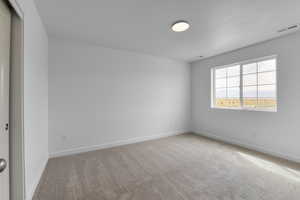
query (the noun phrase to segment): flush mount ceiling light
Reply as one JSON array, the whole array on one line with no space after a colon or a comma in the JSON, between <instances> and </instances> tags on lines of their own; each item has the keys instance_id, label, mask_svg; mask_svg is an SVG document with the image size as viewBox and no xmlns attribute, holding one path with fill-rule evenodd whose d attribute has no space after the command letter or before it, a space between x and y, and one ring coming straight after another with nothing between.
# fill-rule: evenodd
<instances>
[{"instance_id":1,"label":"flush mount ceiling light","mask_svg":"<svg viewBox=\"0 0 300 200\"><path fill-rule=\"evenodd\" d=\"M190 25L187 21L178 21L174 23L173 23L171 27L171 29L175 32L181 32L185 31L189 29Z\"/></svg>"}]
</instances>

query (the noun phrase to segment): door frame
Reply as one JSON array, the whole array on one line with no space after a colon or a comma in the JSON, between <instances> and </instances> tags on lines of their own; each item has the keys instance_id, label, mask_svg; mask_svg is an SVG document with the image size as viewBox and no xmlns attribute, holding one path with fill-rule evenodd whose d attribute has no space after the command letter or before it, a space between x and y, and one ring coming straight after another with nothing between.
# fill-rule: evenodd
<instances>
[{"instance_id":1,"label":"door frame","mask_svg":"<svg viewBox=\"0 0 300 200\"><path fill-rule=\"evenodd\" d=\"M13 10L18 16L21 20L24 18L24 14L23 10L22 10L20 5L19 4L18 0L7 0L10 5L13 9Z\"/></svg>"},{"instance_id":2,"label":"door frame","mask_svg":"<svg viewBox=\"0 0 300 200\"><path fill-rule=\"evenodd\" d=\"M11 26L11 46L10 69L10 90L9 88L10 96L9 115L10 125L9 135L10 167L10 200L25 200L25 161L24 136L24 14L17 0L5 0L11 8L12 15Z\"/></svg>"}]
</instances>

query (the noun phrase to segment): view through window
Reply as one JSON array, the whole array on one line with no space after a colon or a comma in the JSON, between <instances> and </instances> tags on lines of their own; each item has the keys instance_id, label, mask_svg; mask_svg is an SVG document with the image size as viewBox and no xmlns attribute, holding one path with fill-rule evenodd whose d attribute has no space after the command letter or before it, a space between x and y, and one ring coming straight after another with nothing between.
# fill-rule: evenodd
<instances>
[{"instance_id":1,"label":"view through window","mask_svg":"<svg viewBox=\"0 0 300 200\"><path fill-rule=\"evenodd\" d=\"M245 109L250 110L275 111L277 110L276 74L277 60L275 56L271 57L244 62L224 67L217 67L212 69L212 79L213 77L212 92L213 96L212 101L212 107L217 108Z\"/></svg>"}]
</instances>

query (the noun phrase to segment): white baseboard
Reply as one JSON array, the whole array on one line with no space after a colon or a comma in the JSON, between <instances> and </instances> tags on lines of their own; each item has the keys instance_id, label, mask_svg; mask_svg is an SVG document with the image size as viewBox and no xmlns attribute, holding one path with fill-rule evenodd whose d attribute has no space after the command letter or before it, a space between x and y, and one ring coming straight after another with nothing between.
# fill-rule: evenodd
<instances>
[{"instance_id":1,"label":"white baseboard","mask_svg":"<svg viewBox=\"0 0 300 200\"><path fill-rule=\"evenodd\" d=\"M275 157L281 158L287 160L289 160L295 162L300 163L300 157L290 154L285 154L272 149L269 149L265 147L255 144L248 142L242 141L238 139L231 137L225 137L221 135L213 133L208 131L202 130L195 130L197 131L193 131L193 133L199 135L203 136L217 140L227 143L239 146L244 147L248 149L263 153L271 155Z\"/></svg>"},{"instance_id":2,"label":"white baseboard","mask_svg":"<svg viewBox=\"0 0 300 200\"><path fill-rule=\"evenodd\" d=\"M33 184L32 184L30 189L28 193L25 194L25 199L28 200L32 200L32 199L34 196L36 190L38 186L44 171L46 167L48 162L48 157L44 162L42 168L39 170L37 178L35 179Z\"/></svg>"},{"instance_id":3,"label":"white baseboard","mask_svg":"<svg viewBox=\"0 0 300 200\"><path fill-rule=\"evenodd\" d=\"M80 147L66 150L57 152L50 153L50 158L60 157L70 155L82 153L92 151L109 148L125 145L130 144L152 140L166 137L171 136L178 135L189 132L190 131L184 130L180 130L176 131L158 134L148 136L132 138L131 139L121 140L109 143L101 144L97 145Z\"/></svg>"}]
</instances>

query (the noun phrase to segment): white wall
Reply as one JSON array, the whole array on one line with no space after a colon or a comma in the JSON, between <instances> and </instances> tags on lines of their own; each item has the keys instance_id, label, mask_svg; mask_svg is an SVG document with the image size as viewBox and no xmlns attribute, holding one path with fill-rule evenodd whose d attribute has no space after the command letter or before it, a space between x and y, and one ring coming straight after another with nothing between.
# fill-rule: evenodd
<instances>
[{"instance_id":1,"label":"white wall","mask_svg":"<svg viewBox=\"0 0 300 200\"><path fill-rule=\"evenodd\" d=\"M25 177L26 199L30 200L43 171L48 158L48 39L45 30L35 6L33 0L18 0L20 6L24 14L24 117L25 169Z\"/></svg>"},{"instance_id":2,"label":"white wall","mask_svg":"<svg viewBox=\"0 0 300 200\"><path fill-rule=\"evenodd\" d=\"M158 136L184 132L189 130L190 114L190 66L186 63L130 52L115 50L78 42L74 42L51 38L49 45L49 146L50 154L56 156L90 150L122 143L126 143L151 138Z\"/></svg>"},{"instance_id":3,"label":"white wall","mask_svg":"<svg viewBox=\"0 0 300 200\"><path fill-rule=\"evenodd\" d=\"M200 133L235 143L237 143L263 151L291 159L300 161L300 136L299 132L300 128L300 109L299 105L300 99L300 85L299 81L300 69L299 62L300 64L300 33L298 33L270 41L239 50L203 60L192 64L192 128L194 132ZM278 113L246 111L210 109L210 68L212 67L234 63L240 61L267 56L278 54Z\"/></svg>"}]
</instances>

